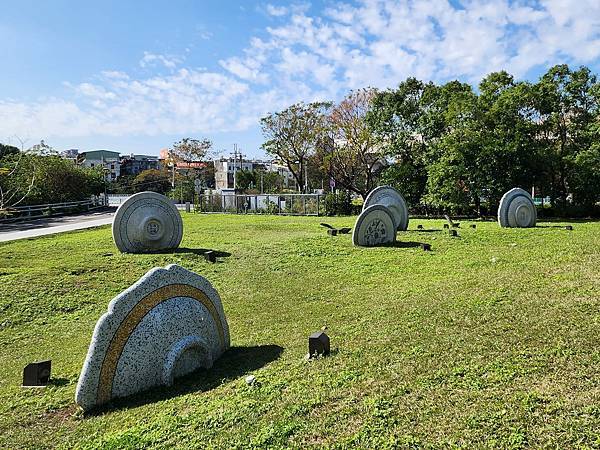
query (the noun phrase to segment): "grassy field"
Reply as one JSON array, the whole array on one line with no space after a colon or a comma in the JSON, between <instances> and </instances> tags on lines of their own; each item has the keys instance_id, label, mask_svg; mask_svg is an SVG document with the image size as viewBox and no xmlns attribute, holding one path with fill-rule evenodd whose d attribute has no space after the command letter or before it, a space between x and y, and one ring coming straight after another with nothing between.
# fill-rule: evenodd
<instances>
[{"instance_id":1,"label":"grassy field","mask_svg":"<svg viewBox=\"0 0 600 450\"><path fill-rule=\"evenodd\" d=\"M520 447L600 448L600 222L574 223L574 231L563 230L558 223L542 223L535 229L500 229L496 223L479 223L475 231L463 223L457 239L442 232L442 221L412 220L409 232L399 233L396 247L353 248L350 236L329 237L318 224L323 218L202 215L186 214L183 246L176 254L120 255L113 244L109 227L0 244L0 448L221 448L329 446L342 448L433 447ZM177 263L208 278L221 295L231 331L232 349L209 371L200 371L182 379L173 389L162 388L124 400L93 415L83 416L74 403L75 388L94 326L110 300L153 267ZM32 360L52 358L54 382L45 389L20 389L22 367ZM308 334L327 324L334 351L331 357L305 362ZM201 248L230 253L214 265L204 261ZM327 218L328 223L352 227L355 218ZM249 388L243 378L252 372L261 385ZM434 251L424 253L416 244L430 242ZM420 223L428 232L415 231Z\"/></svg>"}]
</instances>

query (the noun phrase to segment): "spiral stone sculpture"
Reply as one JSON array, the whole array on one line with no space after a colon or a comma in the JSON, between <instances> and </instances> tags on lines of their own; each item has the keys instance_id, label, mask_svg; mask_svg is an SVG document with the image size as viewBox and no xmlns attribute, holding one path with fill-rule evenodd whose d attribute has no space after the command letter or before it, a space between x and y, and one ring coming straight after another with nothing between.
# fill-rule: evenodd
<instances>
[{"instance_id":1,"label":"spiral stone sculpture","mask_svg":"<svg viewBox=\"0 0 600 450\"><path fill-rule=\"evenodd\" d=\"M113 238L116 245L121 252L130 253L148 253L174 249L178 247L183 235L183 224L180 214L172 200L160 194L148 191L133 195L122 204L116 212L112 227Z\"/></svg>"},{"instance_id":2,"label":"spiral stone sculpture","mask_svg":"<svg viewBox=\"0 0 600 450\"><path fill-rule=\"evenodd\" d=\"M513 188L504 194L500 202L498 213L498 222L501 227L533 227L536 225L537 215L536 207L530 194L521 188Z\"/></svg>"},{"instance_id":3,"label":"spiral stone sculpture","mask_svg":"<svg viewBox=\"0 0 600 450\"><path fill-rule=\"evenodd\" d=\"M382 205L388 208L391 213L397 230L402 231L407 230L409 221L408 209L404 197L395 188L388 186L379 186L371 191L367 197L363 205L363 211L369 207L376 204Z\"/></svg>"}]
</instances>

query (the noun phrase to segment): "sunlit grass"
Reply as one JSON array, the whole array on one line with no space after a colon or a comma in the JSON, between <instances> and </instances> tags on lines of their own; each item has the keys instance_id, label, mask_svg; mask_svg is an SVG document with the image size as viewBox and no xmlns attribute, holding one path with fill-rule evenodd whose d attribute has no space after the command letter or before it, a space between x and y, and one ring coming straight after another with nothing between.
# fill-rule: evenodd
<instances>
[{"instance_id":1,"label":"sunlit grass","mask_svg":"<svg viewBox=\"0 0 600 450\"><path fill-rule=\"evenodd\" d=\"M457 239L442 232L442 221L412 220L409 232L399 233L397 247L353 248L350 235L331 237L318 224L323 220L338 226L353 226L354 218L325 218L204 215L184 215L185 234L180 253L153 255L122 255L113 246L109 227L0 244L0 448L42 447L137 448L152 446L181 448L323 446L383 448L387 446L600 447L600 222L574 223L574 231L566 231L557 223L543 223L536 229L502 229L495 223L462 224ZM96 415L83 417L74 405L75 386L94 326L110 300L153 267L177 263L208 278L221 294L235 350L208 372L193 373L172 389L161 389L123 401ZM52 358L54 384L44 389L20 389L22 367L32 360ZM327 324L334 355L306 363L307 335ZM232 253L215 264L207 263L197 249L211 249ZM261 384L250 389L243 379L251 371ZM433 252L425 252L415 245L423 241L432 244ZM416 232L417 223L439 232Z\"/></svg>"}]
</instances>

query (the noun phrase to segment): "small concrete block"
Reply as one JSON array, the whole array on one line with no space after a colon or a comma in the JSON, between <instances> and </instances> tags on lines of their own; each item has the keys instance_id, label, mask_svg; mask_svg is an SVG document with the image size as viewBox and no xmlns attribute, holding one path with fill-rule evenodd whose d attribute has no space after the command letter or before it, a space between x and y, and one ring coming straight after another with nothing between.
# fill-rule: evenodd
<instances>
[{"instance_id":1,"label":"small concrete block","mask_svg":"<svg viewBox=\"0 0 600 450\"><path fill-rule=\"evenodd\" d=\"M450 229L449 232L449 236L454 237L458 236L458 234L456 230L452 229Z\"/></svg>"},{"instance_id":2,"label":"small concrete block","mask_svg":"<svg viewBox=\"0 0 600 450\"><path fill-rule=\"evenodd\" d=\"M336 229L328 229L327 231L328 235L333 236L337 236L338 232L338 230Z\"/></svg>"},{"instance_id":3,"label":"small concrete block","mask_svg":"<svg viewBox=\"0 0 600 450\"><path fill-rule=\"evenodd\" d=\"M51 374L51 360L45 360L31 363L26 366L23 371L23 378L22 387L38 387L47 385Z\"/></svg>"},{"instance_id":4,"label":"small concrete block","mask_svg":"<svg viewBox=\"0 0 600 450\"><path fill-rule=\"evenodd\" d=\"M421 243L420 245L423 250L426 251L431 251L431 245L427 243Z\"/></svg>"},{"instance_id":5,"label":"small concrete block","mask_svg":"<svg viewBox=\"0 0 600 450\"><path fill-rule=\"evenodd\" d=\"M328 336L322 330L317 332L313 333L309 336L309 354L311 358L317 355L328 355L330 352L330 340Z\"/></svg>"},{"instance_id":6,"label":"small concrete block","mask_svg":"<svg viewBox=\"0 0 600 450\"><path fill-rule=\"evenodd\" d=\"M207 262L216 263L216 254L215 252L211 250L204 253L204 257Z\"/></svg>"}]
</instances>

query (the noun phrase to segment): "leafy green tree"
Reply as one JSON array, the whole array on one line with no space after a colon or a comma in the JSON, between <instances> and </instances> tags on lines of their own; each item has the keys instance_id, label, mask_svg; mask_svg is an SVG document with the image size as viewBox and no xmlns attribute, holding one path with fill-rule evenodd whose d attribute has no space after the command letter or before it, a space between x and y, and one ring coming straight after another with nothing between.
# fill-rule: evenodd
<instances>
[{"instance_id":1,"label":"leafy green tree","mask_svg":"<svg viewBox=\"0 0 600 450\"><path fill-rule=\"evenodd\" d=\"M423 98L425 92L436 87L431 83L426 84L414 78L409 78L399 84L397 88L379 92L374 97L371 110L367 115L367 121L384 155L391 160L391 165L382 172L381 182L396 187L405 197L410 204L415 205L419 204L425 189L427 178L427 173L425 167L425 156L429 147L428 137L423 118L426 107Z\"/></svg>"},{"instance_id":2,"label":"leafy green tree","mask_svg":"<svg viewBox=\"0 0 600 450\"><path fill-rule=\"evenodd\" d=\"M543 183L552 199L565 206L569 193L574 192L581 198L586 199L586 177L577 175L577 170L582 168L583 161L590 160L589 151L597 138L594 130L598 120L600 98L597 78L586 66L573 71L566 65L557 65L548 70L534 87L536 91L535 104L538 115L537 139L541 150L544 163ZM579 153L584 153L580 158Z\"/></svg>"},{"instance_id":3,"label":"leafy green tree","mask_svg":"<svg viewBox=\"0 0 600 450\"><path fill-rule=\"evenodd\" d=\"M17 155L20 151L17 147L0 143L0 159L4 158L6 156L13 155Z\"/></svg>"},{"instance_id":4,"label":"leafy green tree","mask_svg":"<svg viewBox=\"0 0 600 450\"><path fill-rule=\"evenodd\" d=\"M256 175L255 171L243 170L237 170L236 173L236 188L243 192L256 187Z\"/></svg>"},{"instance_id":5,"label":"leafy green tree","mask_svg":"<svg viewBox=\"0 0 600 450\"><path fill-rule=\"evenodd\" d=\"M152 191L165 195L171 188L171 178L168 172L164 170L149 169L141 172L136 176L132 183L133 192Z\"/></svg>"},{"instance_id":6,"label":"leafy green tree","mask_svg":"<svg viewBox=\"0 0 600 450\"><path fill-rule=\"evenodd\" d=\"M315 148L322 138L326 129L326 115L331 105L324 102L316 102L307 104L303 103L294 104L282 111L268 114L260 120L263 134L266 139L262 146L266 153L270 155L289 168L300 190L307 190L306 173L306 166L308 158L314 153Z\"/></svg>"}]
</instances>

